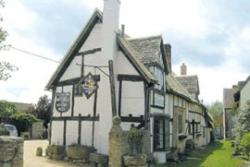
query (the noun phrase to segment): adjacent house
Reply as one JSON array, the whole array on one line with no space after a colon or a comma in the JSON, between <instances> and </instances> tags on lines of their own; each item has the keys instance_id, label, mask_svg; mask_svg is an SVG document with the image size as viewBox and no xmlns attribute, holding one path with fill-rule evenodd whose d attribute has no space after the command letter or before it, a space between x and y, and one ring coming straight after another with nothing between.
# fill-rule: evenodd
<instances>
[{"instance_id":1,"label":"adjacent house","mask_svg":"<svg viewBox=\"0 0 250 167\"><path fill-rule=\"evenodd\" d=\"M225 88L223 91L223 96L224 114L224 138L229 138L233 137L233 129L235 128L236 118L233 114L233 111L235 107L235 103L234 94L236 93L237 89L238 88L234 87L232 88Z\"/></svg>"},{"instance_id":2,"label":"adjacent house","mask_svg":"<svg viewBox=\"0 0 250 167\"><path fill-rule=\"evenodd\" d=\"M69 145L75 143L94 146L99 153L108 154L109 149L108 140L108 134L111 128L112 120L113 116L119 116L122 121L121 125L123 130L129 130L133 123L137 128L147 130L150 134L150 144L148 145L150 152L162 162L166 162L166 155L171 148L176 148L180 153L185 150L187 140L192 140L195 146L205 145L210 142L210 131L212 127L212 119L207 113L205 107L200 103L198 97L199 93L198 76L184 76L176 77L173 73L171 67L171 45L164 43L162 36L153 36L141 38L132 38L125 34L125 30L124 26L119 30L119 10L120 4L119 0L105 0L103 13L96 9L90 19L66 54L60 65L52 76L46 87L53 92L53 103L52 107L53 113L51 124L51 133L50 143L61 145Z\"/></svg>"},{"instance_id":3,"label":"adjacent house","mask_svg":"<svg viewBox=\"0 0 250 167\"><path fill-rule=\"evenodd\" d=\"M15 106L17 110L18 111L28 113L33 111L35 107L34 104L30 103L15 102L12 102Z\"/></svg>"},{"instance_id":4,"label":"adjacent house","mask_svg":"<svg viewBox=\"0 0 250 167\"><path fill-rule=\"evenodd\" d=\"M223 94L224 114L224 124L225 138L229 138L234 137L235 133L234 132L236 126L237 120L237 116L236 111L244 110L250 103L250 76L244 81L240 81L236 84L238 85L233 85L232 88L226 88L223 90Z\"/></svg>"}]
</instances>

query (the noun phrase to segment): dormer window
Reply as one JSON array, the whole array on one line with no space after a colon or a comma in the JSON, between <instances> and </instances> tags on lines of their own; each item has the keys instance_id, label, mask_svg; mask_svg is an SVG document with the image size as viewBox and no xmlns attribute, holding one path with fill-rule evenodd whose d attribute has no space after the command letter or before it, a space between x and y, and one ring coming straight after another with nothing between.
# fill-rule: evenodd
<instances>
[{"instance_id":1,"label":"dormer window","mask_svg":"<svg viewBox=\"0 0 250 167\"><path fill-rule=\"evenodd\" d=\"M151 73L154 74L155 78L158 82L159 83L155 84L155 88L161 90L165 89L164 88L164 73L161 68L155 65L153 66L152 66L149 68Z\"/></svg>"}]
</instances>

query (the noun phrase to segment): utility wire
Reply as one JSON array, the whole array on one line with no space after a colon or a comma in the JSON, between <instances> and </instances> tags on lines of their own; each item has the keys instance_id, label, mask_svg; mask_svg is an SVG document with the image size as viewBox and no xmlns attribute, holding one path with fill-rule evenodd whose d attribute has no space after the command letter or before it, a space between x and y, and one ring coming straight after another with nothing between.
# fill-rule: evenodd
<instances>
[{"instance_id":1,"label":"utility wire","mask_svg":"<svg viewBox=\"0 0 250 167\"><path fill-rule=\"evenodd\" d=\"M55 60L44 56L38 55L40 54L33 53L29 51L25 50L9 45L8 47L15 50L23 53L28 54L32 56L33 56L49 61L56 63L60 63L60 61ZM100 68L108 68L108 66L103 66L87 65L83 65L88 67L92 67L96 69L97 69L103 73L104 75L109 76L109 74L108 74L103 70ZM77 63L76 63L76 65L81 65Z\"/></svg>"},{"instance_id":2,"label":"utility wire","mask_svg":"<svg viewBox=\"0 0 250 167\"><path fill-rule=\"evenodd\" d=\"M10 45L9 47L12 49L16 50L20 52L34 56L40 58L53 62L58 63L59 63L61 62L56 60L43 56L42 56L38 54L27 51L16 47Z\"/></svg>"}]
</instances>

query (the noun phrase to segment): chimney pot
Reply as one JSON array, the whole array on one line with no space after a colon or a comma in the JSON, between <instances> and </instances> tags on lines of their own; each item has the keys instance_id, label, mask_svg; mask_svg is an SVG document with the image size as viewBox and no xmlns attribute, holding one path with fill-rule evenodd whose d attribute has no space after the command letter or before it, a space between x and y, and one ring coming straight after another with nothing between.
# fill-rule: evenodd
<instances>
[{"instance_id":1,"label":"chimney pot","mask_svg":"<svg viewBox=\"0 0 250 167\"><path fill-rule=\"evenodd\" d=\"M125 25L123 23L121 26L121 36L124 37L125 35Z\"/></svg>"},{"instance_id":2,"label":"chimney pot","mask_svg":"<svg viewBox=\"0 0 250 167\"><path fill-rule=\"evenodd\" d=\"M181 75L187 75L187 67L184 62L181 66Z\"/></svg>"}]
</instances>

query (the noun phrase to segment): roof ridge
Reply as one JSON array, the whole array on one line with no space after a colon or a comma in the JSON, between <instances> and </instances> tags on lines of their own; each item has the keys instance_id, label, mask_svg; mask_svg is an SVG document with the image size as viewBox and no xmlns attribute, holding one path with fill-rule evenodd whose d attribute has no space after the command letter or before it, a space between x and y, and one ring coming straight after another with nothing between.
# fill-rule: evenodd
<instances>
[{"instance_id":1,"label":"roof ridge","mask_svg":"<svg viewBox=\"0 0 250 167\"><path fill-rule=\"evenodd\" d=\"M175 76L176 78L187 77L197 77L198 79L198 75L196 74L194 75L187 75Z\"/></svg>"},{"instance_id":2,"label":"roof ridge","mask_svg":"<svg viewBox=\"0 0 250 167\"><path fill-rule=\"evenodd\" d=\"M144 40L158 38L163 38L162 35L163 34L157 34L159 35L148 36L142 37L130 38L125 40L131 41L140 40Z\"/></svg>"},{"instance_id":3,"label":"roof ridge","mask_svg":"<svg viewBox=\"0 0 250 167\"><path fill-rule=\"evenodd\" d=\"M174 73L171 73L166 76L172 78L172 81L173 79L176 85L177 86L182 90L179 90L183 92L178 92L178 90L173 90L173 91L178 93L184 96L190 100L197 103L197 100L193 98L186 88L177 80L173 74Z\"/></svg>"}]
</instances>

